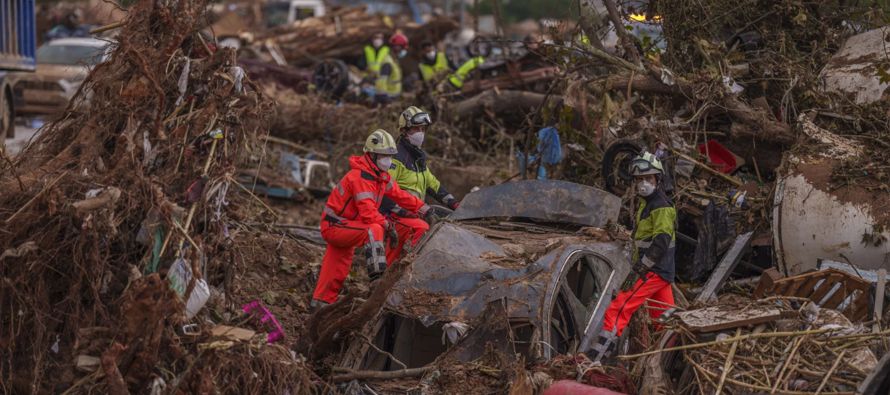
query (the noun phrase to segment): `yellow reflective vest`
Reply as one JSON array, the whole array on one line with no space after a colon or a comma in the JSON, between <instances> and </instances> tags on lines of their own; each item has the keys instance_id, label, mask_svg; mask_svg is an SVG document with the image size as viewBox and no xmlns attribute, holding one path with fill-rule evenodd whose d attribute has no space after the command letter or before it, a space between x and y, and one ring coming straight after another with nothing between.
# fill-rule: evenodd
<instances>
[{"instance_id":1,"label":"yellow reflective vest","mask_svg":"<svg viewBox=\"0 0 890 395\"><path fill-rule=\"evenodd\" d=\"M485 59L481 56L477 56L468 60L461 65L455 72L450 75L448 79L451 84L458 89L462 87L467 76L474 70L484 63Z\"/></svg>"},{"instance_id":2,"label":"yellow reflective vest","mask_svg":"<svg viewBox=\"0 0 890 395\"><path fill-rule=\"evenodd\" d=\"M385 94L392 97L401 95L402 89L402 75L400 67L397 61L393 57L388 52L382 60L378 70L379 71L385 68L384 65L389 65L390 72L389 75L378 75L375 84L375 89L378 94Z\"/></svg>"},{"instance_id":3,"label":"yellow reflective vest","mask_svg":"<svg viewBox=\"0 0 890 395\"><path fill-rule=\"evenodd\" d=\"M423 62L419 62L419 68L423 81L429 81L442 74L443 74L449 70L449 66L445 54L439 51L436 56L435 61L432 65L427 64Z\"/></svg>"},{"instance_id":4,"label":"yellow reflective vest","mask_svg":"<svg viewBox=\"0 0 890 395\"><path fill-rule=\"evenodd\" d=\"M389 55L390 51L389 47L385 45L376 50L372 45L368 45L364 47L364 51L366 64L366 70L370 72L379 73L381 67L383 62L384 58Z\"/></svg>"}]
</instances>

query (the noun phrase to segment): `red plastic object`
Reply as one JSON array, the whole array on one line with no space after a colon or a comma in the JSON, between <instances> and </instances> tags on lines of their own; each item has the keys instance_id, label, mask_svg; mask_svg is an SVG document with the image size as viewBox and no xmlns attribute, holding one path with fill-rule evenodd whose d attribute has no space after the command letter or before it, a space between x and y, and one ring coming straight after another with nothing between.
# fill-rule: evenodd
<instances>
[{"instance_id":1,"label":"red plastic object","mask_svg":"<svg viewBox=\"0 0 890 395\"><path fill-rule=\"evenodd\" d=\"M570 380L560 380L555 382L543 392L543 395L625 395L625 394L598 387L591 386Z\"/></svg>"},{"instance_id":2,"label":"red plastic object","mask_svg":"<svg viewBox=\"0 0 890 395\"><path fill-rule=\"evenodd\" d=\"M714 165L715 169L722 172L722 173L729 174L736 170L738 165L734 154L721 144L714 140L708 140L707 144L701 144L697 147L700 153L709 157L709 161Z\"/></svg>"}]
</instances>

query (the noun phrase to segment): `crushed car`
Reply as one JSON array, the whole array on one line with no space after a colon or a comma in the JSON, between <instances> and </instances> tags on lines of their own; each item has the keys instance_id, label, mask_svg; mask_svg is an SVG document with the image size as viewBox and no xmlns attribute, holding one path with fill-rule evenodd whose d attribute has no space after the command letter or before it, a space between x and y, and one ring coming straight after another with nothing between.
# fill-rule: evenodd
<instances>
[{"instance_id":1,"label":"crushed car","mask_svg":"<svg viewBox=\"0 0 890 395\"><path fill-rule=\"evenodd\" d=\"M446 221L435 224L408 257L410 264L402 277L388 292L387 299L379 314L364 326L362 333L351 340L341 364L342 368L385 371L426 366L446 352L460 360L471 362L492 345L506 352L522 354L529 360L588 350L595 335L600 329L604 312L630 272L628 236L614 225L618 218L621 202L620 197L592 187L557 180L524 180L485 188L467 195L460 206Z\"/></svg>"}]
</instances>

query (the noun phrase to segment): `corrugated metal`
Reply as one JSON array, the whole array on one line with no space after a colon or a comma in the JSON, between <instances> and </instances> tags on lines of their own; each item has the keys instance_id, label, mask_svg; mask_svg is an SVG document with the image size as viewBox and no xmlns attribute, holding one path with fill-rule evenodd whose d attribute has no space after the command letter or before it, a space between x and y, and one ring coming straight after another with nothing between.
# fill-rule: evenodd
<instances>
[{"instance_id":1,"label":"corrugated metal","mask_svg":"<svg viewBox=\"0 0 890 395\"><path fill-rule=\"evenodd\" d=\"M36 25L34 10L34 0L0 0L0 70L33 70L36 65L35 57L36 47L35 29Z\"/></svg>"}]
</instances>

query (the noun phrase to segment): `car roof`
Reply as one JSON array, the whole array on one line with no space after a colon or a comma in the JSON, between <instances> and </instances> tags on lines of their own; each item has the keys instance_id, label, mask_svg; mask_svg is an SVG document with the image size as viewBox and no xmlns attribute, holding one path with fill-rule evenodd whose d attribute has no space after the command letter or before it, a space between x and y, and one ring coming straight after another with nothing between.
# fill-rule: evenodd
<instances>
[{"instance_id":1,"label":"car roof","mask_svg":"<svg viewBox=\"0 0 890 395\"><path fill-rule=\"evenodd\" d=\"M61 38L50 41L45 45L56 46L88 46L100 48L108 45L111 41L89 37L71 37L69 38Z\"/></svg>"}]
</instances>

